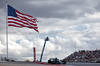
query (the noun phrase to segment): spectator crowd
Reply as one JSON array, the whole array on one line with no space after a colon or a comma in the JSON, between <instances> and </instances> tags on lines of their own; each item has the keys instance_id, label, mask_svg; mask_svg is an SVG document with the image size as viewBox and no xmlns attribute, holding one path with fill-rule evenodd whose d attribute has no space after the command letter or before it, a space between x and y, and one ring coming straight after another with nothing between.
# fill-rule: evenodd
<instances>
[{"instance_id":1,"label":"spectator crowd","mask_svg":"<svg viewBox=\"0 0 100 66\"><path fill-rule=\"evenodd\" d=\"M90 50L84 51L86 50L80 50L79 52L75 52L64 59L66 62L93 62L97 61L100 57L100 50L94 50L88 51Z\"/></svg>"}]
</instances>

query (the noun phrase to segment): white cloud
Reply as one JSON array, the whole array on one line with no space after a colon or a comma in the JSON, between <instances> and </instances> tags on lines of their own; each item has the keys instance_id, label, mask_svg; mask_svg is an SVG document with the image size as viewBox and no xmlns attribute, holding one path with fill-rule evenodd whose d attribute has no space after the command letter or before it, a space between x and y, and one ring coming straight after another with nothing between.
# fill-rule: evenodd
<instances>
[{"instance_id":1,"label":"white cloud","mask_svg":"<svg viewBox=\"0 0 100 66\"><path fill-rule=\"evenodd\" d=\"M6 48L1 42L0 40L0 54L4 54L5 52L5 48Z\"/></svg>"}]
</instances>

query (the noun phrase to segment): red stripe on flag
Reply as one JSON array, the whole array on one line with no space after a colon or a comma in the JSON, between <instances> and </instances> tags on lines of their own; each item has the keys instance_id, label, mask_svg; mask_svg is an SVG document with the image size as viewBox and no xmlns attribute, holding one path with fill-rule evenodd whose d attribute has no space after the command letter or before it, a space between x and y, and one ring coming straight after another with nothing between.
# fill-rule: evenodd
<instances>
[{"instance_id":1,"label":"red stripe on flag","mask_svg":"<svg viewBox=\"0 0 100 66\"><path fill-rule=\"evenodd\" d=\"M25 27L25 25L12 21L8 21L9 25L11 23L22 26L23 27Z\"/></svg>"},{"instance_id":2,"label":"red stripe on flag","mask_svg":"<svg viewBox=\"0 0 100 66\"><path fill-rule=\"evenodd\" d=\"M28 16L29 17L34 18L32 16L25 14L22 13L17 10L16 11L17 13Z\"/></svg>"},{"instance_id":3,"label":"red stripe on flag","mask_svg":"<svg viewBox=\"0 0 100 66\"><path fill-rule=\"evenodd\" d=\"M26 20L25 22L22 18L20 21L20 19L8 18L8 20L18 21L19 22L27 25L31 25L30 24L34 26L37 26L37 24L31 23L29 24ZM8 21L8 23L9 23L9 22ZM11 23L11 22L10 21L10 23Z\"/></svg>"},{"instance_id":4,"label":"red stripe on flag","mask_svg":"<svg viewBox=\"0 0 100 66\"><path fill-rule=\"evenodd\" d=\"M12 26L22 28L22 26L18 26L13 24L9 24L8 26Z\"/></svg>"},{"instance_id":5,"label":"red stripe on flag","mask_svg":"<svg viewBox=\"0 0 100 66\"><path fill-rule=\"evenodd\" d=\"M38 27L34 27L34 29L38 29ZM29 27L27 28L32 28L33 30L33 27Z\"/></svg>"}]
</instances>

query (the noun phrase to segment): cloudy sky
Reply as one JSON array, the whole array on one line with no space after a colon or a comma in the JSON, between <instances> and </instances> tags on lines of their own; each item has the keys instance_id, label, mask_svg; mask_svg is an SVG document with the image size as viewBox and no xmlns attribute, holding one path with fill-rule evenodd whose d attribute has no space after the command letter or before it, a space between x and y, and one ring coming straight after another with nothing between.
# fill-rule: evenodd
<instances>
[{"instance_id":1,"label":"cloudy sky","mask_svg":"<svg viewBox=\"0 0 100 66\"><path fill-rule=\"evenodd\" d=\"M50 41L47 42L44 53L43 60L43 61L47 61L49 58L54 57L58 57L59 59L63 59L72 53L79 50L91 50L100 49L100 0L8 0L8 4L15 8L21 12L36 17L38 21L38 25L39 33L38 33L32 29L26 28L20 28L12 27L8 27L8 41L9 57L17 58L19 60L27 60L25 59L33 60L33 47L36 47L36 50L37 60L40 60L40 55L42 51L42 48L44 43L44 39L48 36L50 40ZM0 0L0 55L5 54L6 54L6 4L5 0Z\"/></svg>"}]
</instances>

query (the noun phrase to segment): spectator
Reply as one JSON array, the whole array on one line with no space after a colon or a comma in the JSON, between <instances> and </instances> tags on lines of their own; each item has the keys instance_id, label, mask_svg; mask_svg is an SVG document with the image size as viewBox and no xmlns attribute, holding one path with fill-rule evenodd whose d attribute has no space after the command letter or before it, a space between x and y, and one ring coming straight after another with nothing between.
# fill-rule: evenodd
<instances>
[{"instance_id":1,"label":"spectator","mask_svg":"<svg viewBox=\"0 0 100 66\"><path fill-rule=\"evenodd\" d=\"M75 52L67 57L68 58L63 59L67 62L93 62L97 60L99 57L100 59L100 50L99 50L95 49L97 50L91 51L87 50L89 51L81 50L78 51L80 52Z\"/></svg>"}]
</instances>

